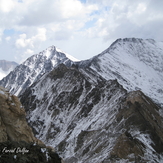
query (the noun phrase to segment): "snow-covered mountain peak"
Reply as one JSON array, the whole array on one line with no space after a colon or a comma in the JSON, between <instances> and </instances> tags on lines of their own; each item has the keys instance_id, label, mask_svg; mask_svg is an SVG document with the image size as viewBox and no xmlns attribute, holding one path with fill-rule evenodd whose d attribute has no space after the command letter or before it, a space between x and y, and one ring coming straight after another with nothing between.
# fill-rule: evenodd
<instances>
[{"instance_id":1,"label":"snow-covered mountain peak","mask_svg":"<svg viewBox=\"0 0 163 163\"><path fill-rule=\"evenodd\" d=\"M163 67L163 42L158 42L154 40L150 39L126 38L122 39L117 39L110 47L100 54L94 57L91 62L88 66L96 72L106 79L117 79L119 83L123 85L125 89L130 91L139 89L143 91L147 95L153 99L157 102L161 103L163 107L162 98L163 98L162 94L163 90L163 73L162 75Z\"/></svg>"},{"instance_id":2,"label":"snow-covered mountain peak","mask_svg":"<svg viewBox=\"0 0 163 163\"><path fill-rule=\"evenodd\" d=\"M44 56L46 56L47 59L58 58L62 58L60 57L65 58L71 59L69 60L76 62L74 61L79 61L79 60L72 56L66 53L57 47L53 45L49 47L45 50L39 53L40 54Z\"/></svg>"},{"instance_id":3,"label":"snow-covered mountain peak","mask_svg":"<svg viewBox=\"0 0 163 163\"><path fill-rule=\"evenodd\" d=\"M11 92L12 93L17 95L21 94L22 89L24 91L27 87L31 85L45 73L50 71L55 67L62 63L69 67L70 66L74 63L72 60L67 57L67 55L59 50L54 46L50 46L50 47L43 51L30 57L20 65L11 73L5 78L1 81L0 80L0 85L4 86L2 87L7 87Z\"/></svg>"},{"instance_id":4,"label":"snow-covered mountain peak","mask_svg":"<svg viewBox=\"0 0 163 163\"><path fill-rule=\"evenodd\" d=\"M115 40L111 45L110 47L116 44L116 43L120 44L123 43L121 44L128 43L132 43L130 42L137 43L142 43L147 41L151 43L152 44L156 43L157 42L153 39L149 39L135 38L120 38L116 40Z\"/></svg>"},{"instance_id":5,"label":"snow-covered mountain peak","mask_svg":"<svg viewBox=\"0 0 163 163\"><path fill-rule=\"evenodd\" d=\"M56 46L56 51L61 52L59 53L63 53L67 56L66 57L75 62L79 61L81 61L72 56L63 51L57 47Z\"/></svg>"},{"instance_id":6,"label":"snow-covered mountain peak","mask_svg":"<svg viewBox=\"0 0 163 163\"><path fill-rule=\"evenodd\" d=\"M128 64L128 63L133 64L137 59L137 62L141 62L146 65L151 67L158 72L162 72L163 70L163 42L156 42L155 40L151 39L130 38L128 38L120 39L122 38L120 38L113 42L110 47L100 54L98 55L101 56L106 55L114 57L114 59L117 59Z\"/></svg>"},{"instance_id":7,"label":"snow-covered mountain peak","mask_svg":"<svg viewBox=\"0 0 163 163\"><path fill-rule=\"evenodd\" d=\"M62 52L62 51L57 49L54 45L51 46L47 48L47 49L42 51L42 52L39 53L39 55L47 57L46 58L46 59L61 58L66 58L66 54L65 56L64 52Z\"/></svg>"}]
</instances>

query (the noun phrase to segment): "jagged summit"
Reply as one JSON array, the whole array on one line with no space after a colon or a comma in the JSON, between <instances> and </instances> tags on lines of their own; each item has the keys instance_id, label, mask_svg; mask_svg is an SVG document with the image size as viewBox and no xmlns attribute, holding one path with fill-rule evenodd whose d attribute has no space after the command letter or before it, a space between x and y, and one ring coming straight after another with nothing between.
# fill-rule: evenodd
<instances>
[{"instance_id":1,"label":"jagged summit","mask_svg":"<svg viewBox=\"0 0 163 163\"><path fill-rule=\"evenodd\" d=\"M41 52L38 54L43 55L50 59L52 59L55 55L55 57L59 56L57 57L65 57L75 62L75 61L79 61L79 60L68 54L64 52L60 49L57 47L53 45L47 48L48 49L41 51L43 52Z\"/></svg>"},{"instance_id":2,"label":"jagged summit","mask_svg":"<svg viewBox=\"0 0 163 163\"><path fill-rule=\"evenodd\" d=\"M18 95L22 93L27 87L31 85L37 80L45 73L51 71L53 68L62 63L66 65L67 66L71 66L74 62L67 57L67 54L64 53L59 50L54 46L50 46L50 47L43 51L30 57L25 61L14 69L11 73L2 80L0 81L0 85L9 89L12 94Z\"/></svg>"}]
</instances>

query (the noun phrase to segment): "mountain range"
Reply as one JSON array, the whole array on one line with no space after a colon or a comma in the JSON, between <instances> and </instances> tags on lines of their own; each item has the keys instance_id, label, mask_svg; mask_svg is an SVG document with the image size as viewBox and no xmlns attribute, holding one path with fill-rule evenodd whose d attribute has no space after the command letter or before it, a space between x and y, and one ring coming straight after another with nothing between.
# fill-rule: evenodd
<instances>
[{"instance_id":1,"label":"mountain range","mask_svg":"<svg viewBox=\"0 0 163 163\"><path fill-rule=\"evenodd\" d=\"M59 50L54 45L44 51L32 56L18 66L8 75L0 81L0 85L7 88L14 94L18 95L22 104L25 108L29 125L31 126L36 137L43 141L45 144L54 146L66 163L90 163L131 162L159 162L162 160L163 148L163 100L163 77L162 73L163 69L163 42L157 42L151 39L146 40L134 38L117 39L108 49L88 60L80 61L72 60L72 57Z\"/></svg>"}]
</instances>

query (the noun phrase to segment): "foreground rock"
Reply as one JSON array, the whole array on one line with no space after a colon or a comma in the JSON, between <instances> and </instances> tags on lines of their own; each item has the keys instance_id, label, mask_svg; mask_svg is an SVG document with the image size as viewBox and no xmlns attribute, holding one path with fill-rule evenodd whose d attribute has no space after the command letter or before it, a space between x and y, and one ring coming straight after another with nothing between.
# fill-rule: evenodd
<instances>
[{"instance_id":1,"label":"foreground rock","mask_svg":"<svg viewBox=\"0 0 163 163\"><path fill-rule=\"evenodd\" d=\"M51 163L51 162L55 163L59 163L61 162L61 158L56 154L52 148L47 148L44 143L41 142L41 141L34 137L32 130L28 125L26 121L26 116L25 111L20 102L16 96L12 95L4 89L5 88L0 87L0 163L33 163L37 163L35 162L43 163Z\"/></svg>"}]
</instances>

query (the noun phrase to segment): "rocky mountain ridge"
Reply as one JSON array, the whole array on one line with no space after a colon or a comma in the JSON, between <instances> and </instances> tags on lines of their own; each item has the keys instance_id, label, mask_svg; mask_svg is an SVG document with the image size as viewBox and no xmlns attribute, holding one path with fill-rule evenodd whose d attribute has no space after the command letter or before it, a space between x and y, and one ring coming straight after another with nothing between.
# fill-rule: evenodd
<instances>
[{"instance_id":1,"label":"rocky mountain ridge","mask_svg":"<svg viewBox=\"0 0 163 163\"><path fill-rule=\"evenodd\" d=\"M62 64L49 73L45 74L40 80L27 89L20 97L22 104L26 107L28 123L32 126L34 132L39 139L56 148L66 163L96 163L103 162L107 163L112 162L158 162L162 160L163 144L163 135L162 120L159 114L159 108L147 97L140 91L132 92L128 93L116 80L105 80L104 78L100 78L95 81L81 72L76 67L69 68Z\"/></svg>"}]
</instances>

